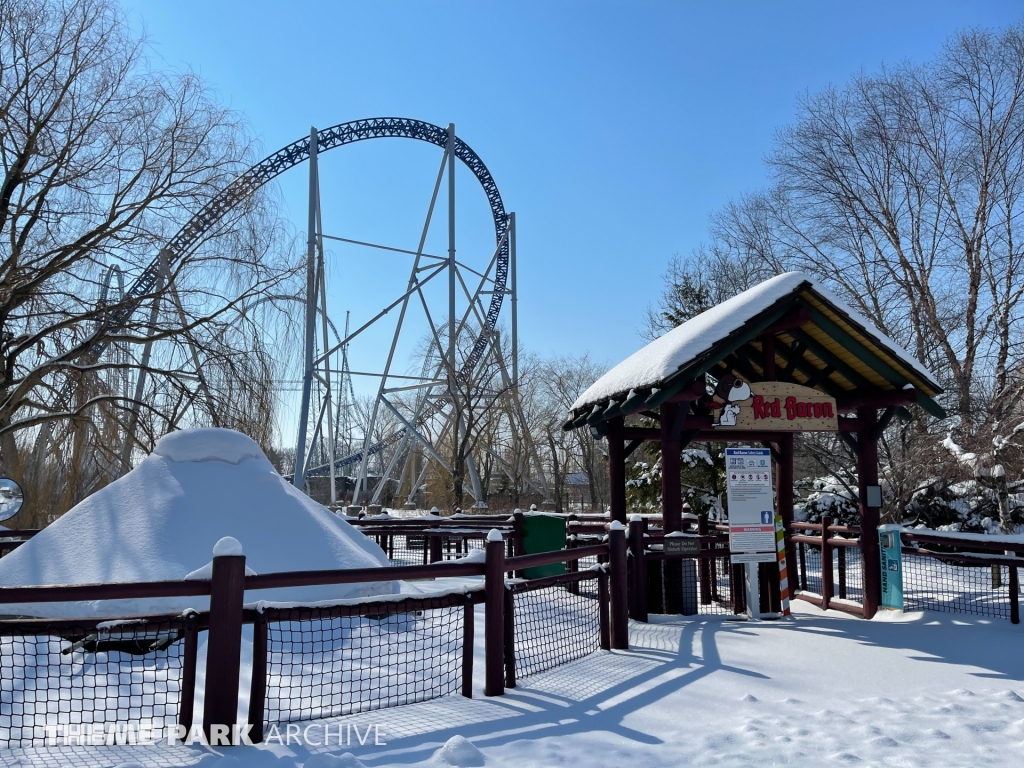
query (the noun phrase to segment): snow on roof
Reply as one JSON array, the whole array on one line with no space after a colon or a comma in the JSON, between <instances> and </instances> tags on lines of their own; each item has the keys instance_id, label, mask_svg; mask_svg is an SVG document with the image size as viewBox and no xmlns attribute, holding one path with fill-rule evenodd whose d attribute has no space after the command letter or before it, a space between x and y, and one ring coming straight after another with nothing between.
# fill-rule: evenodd
<instances>
[{"instance_id":1,"label":"snow on roof","mask_svg":"<svg viewBox=\"0 0 1024 768\"><path fill-rule=\"evenodd\" d=\"M101 583L181 579L211 562L215 544L226 536L240 542L248 567L260 574L286 571L389 566L383 551L370 539L284 480L252 439L237 432L218 428L177 431L160 439L153 453L125 476L87 498L0 561L0 586ZM138 601L110 601L105 607L43 605L1 607L0 613L56 616L115 615L123 611L162 612L204 607L207 600L193 597ZM247 600L320 600L395 593L395 582L384 580L376 583L256 591L246 595Z\"/></svg>"},{"instance_id":2,"label":"snow on roof","mask_svg":"<svg viewBox=\"0 0 1024 768\"><path fill-rule=\"evenodd\" d=\"M746 323L801 287L806 285L855 323L863 327L873 339L907 366L930 382L935 378L903 348L883 334L868 320L811 277L801 272L788 272L765 281L711 308L662 335L615 366L586 390L570 408L574 411L585 406L603 402L617 395L623 395L634 389L647 389L665 380L684 366L742 327Z\"/></svg>"}]
</instances>

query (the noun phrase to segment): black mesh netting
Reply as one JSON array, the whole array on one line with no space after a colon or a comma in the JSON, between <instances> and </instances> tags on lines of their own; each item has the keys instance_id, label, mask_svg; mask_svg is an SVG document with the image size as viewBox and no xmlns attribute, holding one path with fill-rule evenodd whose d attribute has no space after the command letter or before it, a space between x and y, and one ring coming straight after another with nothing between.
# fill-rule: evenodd
<instances>
[{"instance_id":1,"label":"black mesh netting","mask_svg":"<svg viewBox=\"0 0 1024 768\"><path fill-rule=\"evenodd\" d=\"M661 590L660 601L655 597L655 605L671 607L670 591L675 590L676 605L680 607L683 615L722 615L734 613L730 573L731 560L727 557L708 558L675 558L648 561L649 571L654 570L654 578L648 578L648 592Z\"/></svg>"},{"instance_id":2,"label":"black mesh netting","mask_svg":"<svg viewBox=\"0 0 1024 768\"><path fill-rule=\"evenodd\" d=\"M953 559L939 558L904 547L902 556L903 578L904 610L925 610L971 614L991 617L1010 618L1009 584L1008 566L966 565Z\"/></svg>"},{"instance_id":3,"label":"black mesh netting","mask_svg":"<svg viewBox=\"0 0 1024 768\"><path fill-rule=\"evenodd\" d=\"M385 552L392 566L403 566L422 565L428 563L429 549L427 542L427 536L422 536L399 534L382 534L376 536L377 542Z\"/></svg>"},{"instance_id":4,"label":"black mesh netting","mask_svg":"<svg viewBox=\"0 0 1024 768\"><path fill-rule=\"evenodd\" d=\"M478 534L453 536L445 536L443 540L442 549L442 556L444 560L451 560L460 558L469 554L473 550L485 550L487 532L483 531Z\"/></svg>"},{"instance_id":5,"label":"black mesh netting","mask_svg":"<svg viewBox=\"0 0 1024 768\"><path fill-rule=\"evenodd\" d=\"M424 565L430 562L429 535L397 534L374 534L374 538L384 551L392 566L403 566ZM442 560L452 560L464 557L474 550L484 550L486 541L487 531L441 535L440 554ZM509 550L508 557L512 554Z\"/></svg>"},{"instance_id":6,"label":"black mesh netting","mask_svg":"<svg viewBox=\"0 0 1024 768\"><path fill-rule=\"evenodd\" d=\"M860 547L836 547L834 551L835 568L834 583L835 596L860 603L863 599L863 563Z\"/></svg>"},{"instance_id":7,"label":"black mesh netting","mask_svg":"<svg viewBox=\"0 0 1024 768\"><path fill-rule=\"evenodd\" d=\"M586 594L575 594L570 583L560 583L536 589L529 589L529 584L516 584L511 587L513 598L515 672L517 677L525 677L583 657L600 648L600 603ZM596 586L585 583L598 580L596 572L588 572L594 575L580 583L580 590L587 592L597 590Z\"/></svg>"},{"instance_id":8,"label":"black mesh netting","mask_svg":"<svg viewBox=\"0 0 1024 768\"><path fill-rule=\"evenodd\" d=\"M363 614L338 615L338 607L267 612L267 663L265 721L271 723L314 719L343 715L427 700L459 691L461 682L465 596L459 595L358 606Z\"/></svg>"},{"instance_id":9,"label":"black mesh netting","mask_svg":"<svg viewBox=\"0 0 1024 768\"><path fill-rule=\"evenodd\" d=\"M129 623L108 628L47 626L4 627L5 636L0 637L0 745L6 748L45 744L47 738L82 732L82 725L112 724L137 730L145 722L159 739L166 727L177 725L182 692L184 665L183 621L174 620L160 623ZM59 726L61 733L47 732L47 726Z\"/></svg>"},{"instance_id":10,"label":"black mesh netting","mask_svg":"<svg viewBox=\"0 0 1024 768\"><path fill-rule=\"evenodd\" d=\"M800 589L814 594L821 595L822 590L821 573L822 560L820 548L798 542L799 584Z\"/></svg>"}]
</instances>

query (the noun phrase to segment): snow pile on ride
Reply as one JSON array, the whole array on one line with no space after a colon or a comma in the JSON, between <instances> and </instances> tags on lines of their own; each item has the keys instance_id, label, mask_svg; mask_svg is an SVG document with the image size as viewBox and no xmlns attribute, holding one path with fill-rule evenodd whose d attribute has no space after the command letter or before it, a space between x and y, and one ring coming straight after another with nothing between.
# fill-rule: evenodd
<instances>
[{"instance_id":1,"label":"snow pile on ride","mask_svg":"<svg viewBox=\"0 0 1024 768\"><path fill-rule=\"evenodd\" d=\"M214 544L230 535L241 543L248 567L260 574L300 570L385 567L389 564L382 550L370 539L283 480L254 440L232 430L210 428L178 431L161 438L152 454L125 476L82 501L54 523L0 561L0 586L128 582L181 579L211 562ZM186 597L135 601L108 601L102 606L44 604L0 607L4 614L51 615L108 615L143 608L147 613L206 607L207 598ZM395 581L251 592L245 600L317 601L395 593Z\"/></svg>"}]
</instances>

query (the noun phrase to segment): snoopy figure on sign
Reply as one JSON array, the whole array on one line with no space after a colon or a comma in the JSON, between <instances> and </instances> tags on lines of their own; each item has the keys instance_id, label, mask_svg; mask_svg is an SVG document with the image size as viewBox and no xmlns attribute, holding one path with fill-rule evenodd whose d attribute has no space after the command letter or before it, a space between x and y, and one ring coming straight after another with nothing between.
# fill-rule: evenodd
<instances>
[{"instance_id":1,"label":"snoopy figure on sign","mask_svg":"<svg viewBox=\"0 0 1024 768\"><path fill-rule=\"evenodd\" d=\"M728 401L723 405L717 426L735 426L737 422L737 418L742 408L737 403L747 400L751 397L751 391L749 385L745 382L737 379L733 383L725 398Z\"/></svg>"}]
</instances>

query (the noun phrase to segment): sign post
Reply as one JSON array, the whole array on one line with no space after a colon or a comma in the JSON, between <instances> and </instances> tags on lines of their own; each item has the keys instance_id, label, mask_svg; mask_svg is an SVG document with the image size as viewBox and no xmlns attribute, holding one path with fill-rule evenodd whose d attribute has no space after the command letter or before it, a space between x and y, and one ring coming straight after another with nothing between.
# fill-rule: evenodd
<instances>
[{"instance_id":1,"label":"sign post","mask_svg":"<svg viewBox=\"0 0 1024 768\"><path fill-rule=\"evenodd\" d=\"M729 517L729 538L732 563L745 563L748 615L752 618L759 618L759 592L757 562L777 562L774 511L775 504L771 471L772 458L770 450L765 448L726 448L726 470Z\"/></svg>"}]
</instances>

